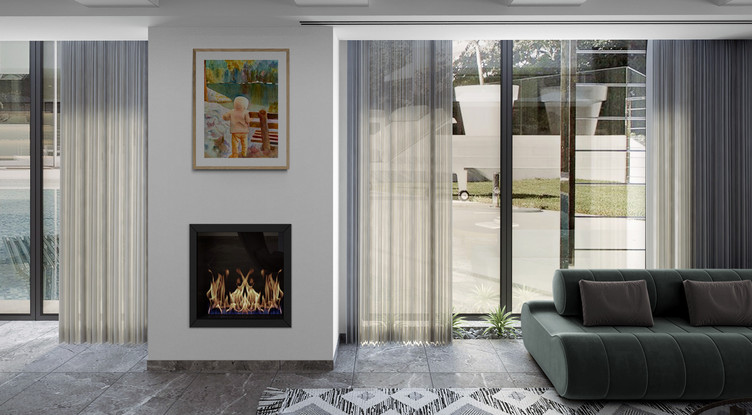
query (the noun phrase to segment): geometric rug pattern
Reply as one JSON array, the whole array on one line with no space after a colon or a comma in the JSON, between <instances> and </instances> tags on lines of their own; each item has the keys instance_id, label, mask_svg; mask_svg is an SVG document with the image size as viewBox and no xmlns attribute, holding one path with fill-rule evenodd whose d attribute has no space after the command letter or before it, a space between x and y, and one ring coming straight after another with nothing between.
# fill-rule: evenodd
<instances>
[{"instance_id":1,"label":"geometric rug pattern","mask_svg":"<svg viewBox=\"0 0 752 415\"><path fill-rule=\"evenodd\" d=\"M285 414L308 415L454 415L553 415L557 414L578 415L602 414L617 415L641 415L678 414L689 415L704 404L699 402L629 401L575 401L562 398L551 388L447 388L437 389L415 388L352 388L330 389L283 389L267 388L261 398L257 415Z\"/></svg>"}]
</instances>

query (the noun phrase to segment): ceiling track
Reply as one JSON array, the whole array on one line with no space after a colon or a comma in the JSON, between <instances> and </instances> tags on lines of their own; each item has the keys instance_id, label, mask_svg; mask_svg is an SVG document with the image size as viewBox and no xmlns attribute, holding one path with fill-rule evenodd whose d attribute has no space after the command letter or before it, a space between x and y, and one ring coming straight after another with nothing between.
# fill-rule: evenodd
<instances>
[{"instance_id":1,"label":"ceiling track","mask_svg":"<svg viewBox=\"0 0 752 415\"><path fill-rule=\"evenodd\" d=\"M752 25L752 19L742 20L596 20L558 20L554 21L544 20L530 20L508 21L488 20L484 21L438 20L425 21L419 20L414 21L400 20L367 20L361 21L341 20L310 20L298 22L303 26L461 26L484 25L512 26L525 25L688 25Z\"/></svg>"}]
</instances>

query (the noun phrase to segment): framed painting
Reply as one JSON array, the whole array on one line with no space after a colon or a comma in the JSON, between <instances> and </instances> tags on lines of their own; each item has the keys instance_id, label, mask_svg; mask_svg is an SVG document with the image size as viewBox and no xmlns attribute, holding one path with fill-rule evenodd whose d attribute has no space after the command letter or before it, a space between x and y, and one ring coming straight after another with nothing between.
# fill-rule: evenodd
<instances>
[{"instance_id":1,"label":"framed painting","mask_svg":"<svg viewBox=\"0 0 752 415\"><path fill-rule=\"evenodd\" d=\"M193 49L193 169L289 169L289 49Z\"/></svg>"}]
</instances>

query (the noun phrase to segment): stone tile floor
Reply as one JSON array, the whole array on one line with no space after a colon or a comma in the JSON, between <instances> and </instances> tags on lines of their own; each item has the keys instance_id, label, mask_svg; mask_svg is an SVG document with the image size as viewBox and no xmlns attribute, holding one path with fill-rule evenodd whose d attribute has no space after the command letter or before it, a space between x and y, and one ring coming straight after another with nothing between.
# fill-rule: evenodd
<instances>
[{"instance_id":1,"label":"stone tile floor","mask_svg":"<svg viewBox=\"0 0 752 415\"><path fill-rule=\"evenodd\" d=\"M189 371L159 372L146 370L147 345L78 345L58 344L58 322L0 322L0 414L205 414L254 414L261 392L268 386L280 388L389 387L551 387L549 382L524 348L521 340L456 340L449 346L400 346L358 347L354 345L341 345L334 371L290 371L207 373Z\"/></svg>"}]
</instances>

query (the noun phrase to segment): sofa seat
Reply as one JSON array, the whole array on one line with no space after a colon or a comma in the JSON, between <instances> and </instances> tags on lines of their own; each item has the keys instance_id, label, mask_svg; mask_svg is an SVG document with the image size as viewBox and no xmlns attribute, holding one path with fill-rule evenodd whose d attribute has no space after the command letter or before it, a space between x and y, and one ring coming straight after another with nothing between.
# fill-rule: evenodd
<instances>
[{"instance_id":1,"label":"sofa seat","mask_svg":"<svg viewBox=\"0 0 752 415\"><path fill-rule=\"evenodd\" d=\"M657 400L684 399L698 400L739 398L752 396L752 329L745 327L726 327L722 326L692 327L687 320L679 318L656 318L654 327L616 327L610 326L584 327L578 317L563 317L558 314L552 302L534 301L524 304L522 313L523 341L527 349L539 364L560 395L570 399L653 399Z\"/></svg>"},{"instance_id":2,"label":"sofa seat","mask_svg":"<svg viewBox=\"0 0 752 415\"><path fill-rule=\"evenodd\" d=\"M692 327L686 318L677 316L654 316L654 327L606 326L587 327L583 325L581 315L560 315L565 308L550 301L531 301L524 304L521 315L524 345L540 366L561 396L572 399L667 400L708 400L752 397L752 328L736 326L714 326ZM571 299L574 288L570 283L571 292L567 294ZM661 299L661 289L654 298Z\"/></svg>"}]
</instances>

